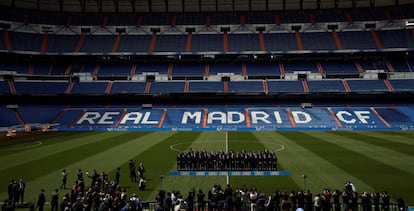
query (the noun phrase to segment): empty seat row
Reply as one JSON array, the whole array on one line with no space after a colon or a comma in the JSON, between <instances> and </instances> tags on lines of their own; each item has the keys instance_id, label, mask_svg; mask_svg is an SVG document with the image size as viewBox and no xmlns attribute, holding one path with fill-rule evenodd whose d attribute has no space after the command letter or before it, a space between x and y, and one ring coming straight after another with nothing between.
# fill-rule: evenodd
<instances>
[{"instance_id":1,"label":"empty seat row","mask_svg":"<svg viewBox=\"0 0 414 211\"><path fill-rule=\"evenodd\" d=\"M147 82L113 81L78 82L74 83L50 81L16 81L12 82L4 81L0 81L0 88L1 94L157 94L180 93L219 93L221 92L228 93L317 93L321 92L328 93L363 92L400 92L414 91L414 89L411 85L414 81L414 79L376 80L349 79L347 80L320 80L312 81L290 80L256 80L234 81L183 81Z\"/></svg>"},{"instance_id":2,"label":"empty seat row","mask_svg":"<svg viewBox=\"0 0 414 211\"><path fill-rule=\"evenodd\" d=\"M375 70L387 72L412 72L414 69L414 60L401 59L401 60L380 61L374 60L353 60L311 61L293 60L280 62L275 61L220 63L210 62L182 63L178 62L152 63L117 62L97 63L76 63L72 64L62 63L53 63L29 62L15 61L17 62L6 61L0 62L0 71L14 71L19 74L40 75L72 75L76 73L88 73L95 76L130 76L146 74L160 74L181 77L187 77L196 76L200 77L216 75L221 73L225 73L246 76L280 76L287 73L291 73L299 71L303 71L328 75L343 74L357 74L371 70Z\"/></svg>"},{"instance_id":3,"label":"empty seat row","mask_svg":"<svg viewBox=\"0 0 414 211\"><path fill-rule=\"evenodd\" d=\"M308 50L312 50L316 51L321 50L327 51L350 50L389 49L414 48L414 36L411 30L404 30L357 31L345 31L336 33L328 32L317 32L295 33L288 32L280 33L249 33L239 34L235 33L199 34L193 34L190 36L186 34L179 35L175 34L139 35L61 35L49 34L27 33L6 31L0 34L0 50L7 51L25 51L30 52L59 54L66 53L88 53L92 54L125 53L133 54L140 53L165 52L183 53L186 52L235 52L239 53L245 51L272 51L289 53L289 51Z\"/></svg>"}]
</instances>

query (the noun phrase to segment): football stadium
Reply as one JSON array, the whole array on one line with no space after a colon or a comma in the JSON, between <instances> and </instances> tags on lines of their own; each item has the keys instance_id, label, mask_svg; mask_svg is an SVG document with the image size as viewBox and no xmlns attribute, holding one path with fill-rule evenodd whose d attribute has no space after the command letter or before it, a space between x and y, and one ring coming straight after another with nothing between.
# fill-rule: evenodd
<instances>
[{"instance_id":1,"label":"football stadium","mask_svg":"<svg viewBox=\"0 0 414 211\"><path fill-rule=\"evenodd\" d=\"M0 2L0 165L0 203L2 211L21 210L83 211L96 210L192 210L343 211L398 211L413 210L414 201L414 0L131 0L5 0Z\"/></svg>"}]
</instances>

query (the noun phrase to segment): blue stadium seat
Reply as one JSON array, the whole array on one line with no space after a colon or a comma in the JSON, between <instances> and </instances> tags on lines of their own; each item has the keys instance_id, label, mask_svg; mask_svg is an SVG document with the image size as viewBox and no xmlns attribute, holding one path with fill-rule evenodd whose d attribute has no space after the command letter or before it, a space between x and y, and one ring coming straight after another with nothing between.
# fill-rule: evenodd
<instances>
[{"instance_id":1,"label":"blue stadium seat","mask_svg":"<svg viewBox=\"0 0 414 211\"><path fill-rule=\"evenodd\" d=\"M150 93L184 93L184 90L185 82L181 81L177 81L179 82L155 82L151 83Z\"/></svg>"},{"instance_id":2,"label":"blue stadium seat","mask_svg":"<svg viewBox=\"0 0 414 211\"><path fill-rule=\"evenodd\" d=\"M33 74L36 75L50 75L52 70L52 65L49 63L34 63L33 66Z\"/></svg>"},{"instance_id":3,"label":"blue stadium seat","mask_svg":"<svg viewBox=\"0 0 414 211\"><path fill-rule=\"evenodd\" d=\"M71 94L101 94L105 93L106 87L107 89L108 82L78 82L77 84L76 82L71 92Z\"/></svg>"},{"instance_id":4,"label":"blue stadium seat","mask_svg":"<svg viewBox=\"0 0 414 211\"><path fill-rule=\"evenodd\" d=\"M300 33L304 49L307 50L336 50L336 47L335 42L331 33L323 32L311 32L307 33Z\"/></svg>"},{"instance_id":5,"label":"blue stadium seat","mask_svg":"<svg viewBox=\"0 0 414 211\"><path fill-rule=\"evenodd\" d=\"M209 81L190 81L189 84L189 92L222 92L224 91L224 87L223 82Z\"/></svg>"},{"instance_id":6,"label":"blue stadium seat","mask_svg":"<svg viewBox=\"0 0 414 211\"><path fill-rule=\"evenodd\" d=\"M7 81L0 81L0 94L7 94L11 93L10 90L9 86Z\"/></svg>"},{"instance_id":7,"label":"blue stadium seat","mask_svg":"<svg viewBox=\"0 0 414 211\"><path fill-rule=\"evenodd\" d=\"M250 76L262 76L266 75L271 76L280 76L280 70L279 63L246 63L246 67L247 75Z\"/></svg>"},{"instance_id":8,"label":"blue stadium seat","mask_svg":"<svg viewBox=\"0 0 414 211\"><path fill-rule=\"evenodd\" d=\"M0 126L3 127L7 127L17 125L21 125L21 124L18 120L12 109L8 109L4 107L0 107L0 117L1 115L0 122Z\"/></svg>"},{"instance_id":9,"label":"blue stadium seat","mask_svg":"<svg viewBox=\"0 0 414 211\"><path fill-rule=\"evenodd\" d=\"M13 50L25 51L32 52L40 52L41 48L42 41L43 35L41 34L31 33L13 32L9 32L10 42L11 40L11 46Z\"/></svg>"},{"instance_id":10,"label":"blue stadium seat","mask_svg":"<svg viewBox=\"0 0 414 211\"><path fill-rule=\"evenodd\" d=\"M253 51L259 51L260 49L259 35L255 33L253 34L230 34L232 33L228 34L228 50L231 52Z\"/></svg>"},{"instance_id":11,"label":"blue stadium seat","mask_svg":"<svg viewBox=\"0 0 414 211\"><path fill-rule=\"evenodd\" d=\"M359 72L353 61L323 61L321 62L320 62L323 69L325 73L329 74L348 73L354 74Z\"/></svg>"},{"instance_id":12,"label":"blue stadium seat","mask_svg":"<svg viewBox=\"0 0 414 211\"><path fill-rule=\"evenodd\" d=\"M155 47L154 51L159 52L184 52L186 49L187 36L183 35L169 35L163 34L165 35L157 35L156 40Z\"/></svg>"},{"instance_id":13,"label":"blue stadium seat","mask_svg":"<svg viewBox=\"0 0 414 211\"><path fill-rule=\"evenodd\" d=\"M62 109L62 108L58 106L56 107L50 106L52 107L28 106L22 106L22 107L18 109L19 113L23 119L26 123L40 123L44 124L51 123L57 115Z\"/></svg>"},{"instance_id":14,"label":"blue stadium seat","mask_svg":"<svg viewBox=\"0 0 414 211\"><path fill-rule=\"evenodd\" d=\"M64 75L68 66L68 64L56 63L51 65L50 75Z\"/></svg>"},{"instance_id":15,"label":"blue stadium seat","mask_svg":"<svg viewBox=\"0 0 414 211\"><path fill-rule=\"evenodd\" d=\"M340 93L345 92L345 88L344 87L341 80L329 80L325 79L327 80L322 80L318 81L308 80L307 83L309 89L311 93L326 92L334 92L332 93L338 92Z\"/></svg>"},{"instance_id":16,"label":"blue stadium seat","mask_svg":"<svg viewBox=\"0 0 414 211\"><path fill-rule=\"evenodd\" d=\"M17 94L64 94L69 84L67 81L52 81L48 82L44 81L14 81L14 84L16 91Z\"/></svg>"},{"instance_id":17,"label":"blue stadium seat","mask_svg":"<svg viewBox=\"0 0 414 211\"><path fill-rule=\"evenodd\" d=\"M191 51L196 52L206 52L210 51L217 52L222 52L223 50L223 34L195 34L193 35L192 36L192 40Z\"/></svg>"},{"instance_id":18,"label":"blue stadium seat","mask_svg":"<svg viewBox=\"0 0 414 211\"><path fill-rule=\"evenodd\" d=\"M175 63L173 66L173 70L172 72L173 76L204 76L205 74L205 66L207 66L203 63L184 63L186 64L180 63Z\"/></svg>"},{"instance_id":19,"label":"blue stadium seat","mask_svg":"<svg viewBox=\"0 0 414 211\"><path fill-rule=\"evenodd\" d=\"M285 62L283 63L285 72L290 73L294 72L295 71L309 71L314 73L318 73L319 72L317 66L315 62L291 61L289 62Z\"/></svg>"},{"instance_id":20,"label":"blue stadium seat","mask_svg":"<svg viewBox=\"0 0 414 211\"><path fill-rule=\"evenodd\" d=\"M0 65L0 70L7 71L15 71L20 74L28 74L29 72L29 64L24 62L1 62Z\"/></svg>"},{"instance_id":21,"label":"blue stadium seat","mask_svg":"<svg viewBox=\"0 0 414 211\"><path fill-rule=\"evenodd\" d=\"M115 40L115 36L109 35L86 35L85 38L83 45L80 51L83 52L92 53L96 52L103 53L108 53L112 51L112 48Z\"/></svg>"},{"instance_id":22,"label":"blue stadium seat","mask_svg":"<svg viewBox=\"0 0 414 211\"><path fill-rule=\"evenodd\" d=\"M123 35L121 38L118 48L117 52L148 52L150 46L151 40L151 35Z\"/></svg>"},{"instance_id":23,"label":"blue stadium seat","mask_svg":"<svg viewBox=\"0 0 414 211\"><path fill-rule=\"evenodd\" d=\"M264 93L263 82L262 80L255 81L257 80L254 81L230 81L228 91L231 92L247 93L251 92L256 93Z\"/></svg>"},{"instance_id":24,"label":"blue stadium seat","mask_svg":"<svg viewBox=\"0 0 414 211\"><path fill-rule=\"evenodd\" d=\"M303 86L301 81L297 80L291 80L293 81L287 80L268 80L267 82L268 88L268 92L271 93L303 93L304 91Z\"/></svg>"},{"instance_id":25,"label":"blue stadium seat","mask_svg":"<svg viewBox=\"0 0 414 211\"><path fill-rule=\"evenodd\" d=\"M347 80L347 82L352 92L387 92L389 91L385 84L383 80Z\"/></svg>"},{"instance_id":26,"label":"blue stadium seat","mask_svg":"<svg viewBox=\"0 0 414 211\"><path fill-rule=\"evenodd\" d=\"M393 80L389 80L389 81L392 86L394 90L395 91L399 92L414 91L414 86L413 88L414 80L412 79L391 79Z\"/></svg>"},{"instance_id":27,"label":"blue stadium seat","mask_svg":"<svg viewBox=\"0 0 414 211\"><path fill-rule=\"evenodd\" d=\"M377 48L375 43L369 31L344 31L342 32L338 32L338 35L344 49L360 49L358 50L367 49L375 49Z\"/></svg>"},{"instance_id":28,"label":"blue stadium seat","mask_svg":"<svg viewBox=\"0 0 414 211\"><path fill-rule=\"evenodd\" d=\"M412 69L411 69L407 60L393 60L389 62L392 64L390 65L392 65L395 72L412 72Z\"/></svg>"},{"instance_id":29,"label":"blue stadium seat","mask_svg":"<svg viewBox=\"0 0 414 211\"><path fill-rule=\"evenodd\" d=\"M377 31L377 34L380 39L382 44L384 48L414 48L414 37L411 30L405 29L407 30L383 30Z\"/></svg>"},{"instance_id":30,"label":"blue stadium seat","mask_svg":"<svg viewBox=\"0 0 414 211\"><path fill-rule=\"evenodd\" d=\"M265 33L264 35L264 39L266 47L266 50L281 51L285 51L298 50L298 47L296 41L295 34L293 33Z\"/></svg>"},{"instance_id":31,"label":"blue stadium seat","mask_svg":"<svg viewBox=\"0 0 414 211\"><path fill-rule=\"evenodd\" d=\"M149 72L162 74L166 74L168 73L168 69L169 65L168 63L140 63L136 65L138 66L137 67L135 73L138 74L145 72Z\"/></svg>"},{"instance_id":32,"label":"blue stadium seat","mask_svg":"<svg viewBox=\"0 0 414 211\"><path fill-rule=\"evenodd\" d=\"M116 81L118 82L114 82L111 88L111 93L116 94L129 94L127 93L134 94L143 94L145 90L146 84L146 82L126 82Z\"/></svg>"},{"instance_id":33,"label":"blue stadium seat","mask_svg":"<svg viewBox=\"0 0 414 211\"><path fill-rule=\"evenodd\" d=\"M209 73L210 75L214 75L218 73L232 73L240 75L242 74L242 64L240 63L233 63L229 64L221 63L210 63L209 66Z\"/></svg>"},{"instance_id":34,"label":"blue stadium seat","mask_svg":"<svg viewBox=\"0 0 414 211\"><path fill-rule=\"evenodd\" d=\"M98 75L122 75L126 76L130 74L131 69L132 65L127 63L125 64L121 63L103 63L105 64L101 64L101 65Z\"/></svg>"},{"instance_id":35,"label":"blue stadium seat","mask_svg":"<svg viewBox=\"0 0 414 211\"><path fill-rule=\"evenodd\" d=\"M77 45L79 41L80 37L76 35L57 35L49 34L48 37L46 52L55 53L57 53L74 52Z\"/></svg>"}]
</instances>

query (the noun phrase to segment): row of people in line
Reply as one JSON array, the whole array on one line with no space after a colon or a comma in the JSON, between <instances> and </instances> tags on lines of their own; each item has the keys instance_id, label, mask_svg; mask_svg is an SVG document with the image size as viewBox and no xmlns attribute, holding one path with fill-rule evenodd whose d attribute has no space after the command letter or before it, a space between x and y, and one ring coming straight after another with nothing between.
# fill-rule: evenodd
<instances>
[{"instance_id":1,"label":"row of people in line","mask_svg":"<svg viewBox=\"0 0 414 211\"><path fill-rule=\"evenodd\" d=\"M215 185L206 193L201 189L197 192L193 188L185 198L180 191L165 192L164 190L159 191L156 197L157 205L157 211L184 210L195 210L202 211L207 210L211 211L222 210L232 210L239 211L243 210L292 211L339 211L343 210L348 211L358 211L360 207L364 211L378 211L381 209L384 211L389 211L391 207L390 197L386 191L372 193L364 192L360 195L356 192L349 192L345 189L332 191L329 189L325 189L320 193L312 194L309 190L305 191L276 191L272 194L267 194L253 187L249 189L245 187L233 189L229 184L223 188L219 185ZM405 205L402 197L396 195L394 205L401 211L405 211Z\"/></svg>"},{"instance_id":2,"label":"row of people in line","mask_svg":"<svg viewBox=\"0 0 414 211\"><path fill-rule=\"evenodd\" d=\"M248 152L244 150L240 152L234 152L233 150L227 151L217 151L207 152L206 150L200 151L193 151L191 148L189 151L181 152L177 155L177 170L187 170L191 171L198 170L211 170L215 171L226 170L234 170L238 171L249 170L277 170L277 157L275 152L271 152L267 150L255 152Z\"/></svg>"}]
</instances>

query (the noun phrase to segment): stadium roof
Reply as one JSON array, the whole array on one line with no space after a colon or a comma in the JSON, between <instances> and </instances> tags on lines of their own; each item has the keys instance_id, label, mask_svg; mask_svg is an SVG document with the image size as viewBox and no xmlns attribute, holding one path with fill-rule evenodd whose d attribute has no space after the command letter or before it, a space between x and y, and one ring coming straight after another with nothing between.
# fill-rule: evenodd
<instances>
[{"instance_id":1,"label":"stadium roof","mask_svg":"<svg viewBox=\"0 0 414 211\"><path fill-rule=\"evenodd\" d=\"M414 3L414 0L2 0L0 3L1 6L39 10L55 11L78 12L209 12L232 11L255 11L278 10L323 9L340 8L350 8L373 7L390 6L395 5L410 4Z\"/></svg>"}]
</instances>

